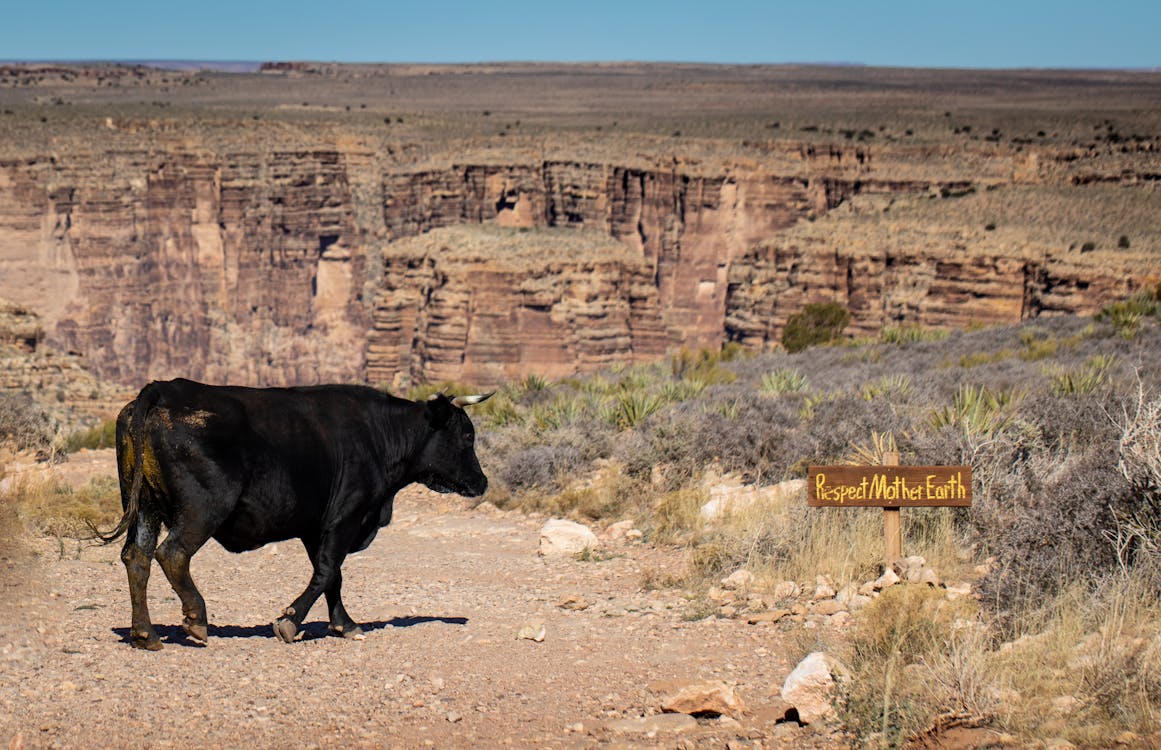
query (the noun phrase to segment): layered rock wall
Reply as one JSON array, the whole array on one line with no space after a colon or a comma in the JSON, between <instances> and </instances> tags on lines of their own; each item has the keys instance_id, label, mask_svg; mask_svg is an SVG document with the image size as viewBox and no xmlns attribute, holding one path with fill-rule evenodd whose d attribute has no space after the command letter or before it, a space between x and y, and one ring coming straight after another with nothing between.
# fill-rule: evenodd
<instances>
[{"instance_id":1,"label":"layered rock wall","mask_svg":"<svg viewBox=\"0 0 1161 750\"><path fill-rule=\"evenodd\" d=\"M933 154L893 177L890 159L904 157L862 147L780 145L763 159L696 163L679 157L634 159L632 165L584 158L521 158L419 167L352 141L333 139L293 148L228 139L212 142L162 133L138 149L127 145L0 160L0 294L40 314L47 342L79 354L100 375L130 384L181 375L209 381L269 385L340 380L399 384L421 380L457 380L489 385L529 372L556 375L653 358L674 347L713 347L730 338L759 348L776 342L787 317L807 302L836 300L851 307L856 332L898 322L945 326L1007 322L1046 312L1088 312L1141 283L1141 268L1050 250L988 246L937 233L876 240L857 226L827 223L835 208L861 196L927 195L975 189L953 154ZM523 249L531 264L503 255L503 236L475 256L456 250L471 234L453 236L449 246L407 243L458 226L556 233ZM1015 168L1029 160L997 154L974 155L993 185L1004 173L1032 181L1042 177ZM588 239L596 234L611 243L594 252Z\"/></svg>"}]
</instances>

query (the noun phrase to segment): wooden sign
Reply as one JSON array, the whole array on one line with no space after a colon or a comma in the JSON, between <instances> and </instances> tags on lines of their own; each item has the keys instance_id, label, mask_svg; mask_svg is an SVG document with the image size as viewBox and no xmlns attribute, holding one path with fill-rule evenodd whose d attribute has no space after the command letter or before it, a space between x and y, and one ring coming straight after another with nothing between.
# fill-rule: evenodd
<instances>
[{"instance_id":1,"label":"wooden sign","mask_svg":"<svg viewBox=\"0 0 1161 750\"><path fill-rule=\"evenodd\" d=\"M903 556L900 507L971 506L971 466L898 466L899 456L895 450L883 453L883 466L808 466L808 507L882 507L884 520L884 559L887 566Z\"/></svg>"},{"instance_id":2,"label":"wooden sign","mask_svg":"<svg viewBox=\"0 0 1161 750\"><path fill-rule=\"evenodd\" d=\"M971 493L972 479L970 466L883 466L811 466L808 470L808 505L812 507L916 507L949 506L966 507L971 505Z\"/></svg>"}]
</instances>

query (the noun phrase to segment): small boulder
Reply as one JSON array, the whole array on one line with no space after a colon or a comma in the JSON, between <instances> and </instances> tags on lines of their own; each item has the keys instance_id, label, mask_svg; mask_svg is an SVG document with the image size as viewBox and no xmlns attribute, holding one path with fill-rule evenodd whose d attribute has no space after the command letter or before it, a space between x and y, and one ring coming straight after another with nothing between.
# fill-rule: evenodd
<instances>
[{"instance_id":1,"label":"small boulder","mask_svg":"<svg viewBox=\"0 0 1161 750\"><path fill-rule=\"evenodd\" d=\"M896 572L893 567L887 567L879 578L870 584L873 591L878 591L900 582L901 578Z\"/></svg>"},{"instance_id":2,"label":"small boulder","mask_svg":"<svg viewBox=\"0 0 1161 750\"><path fill-rule=\"evenodd\" d=\"M775 585L771 593L773 597L777 600L796 598L801 594L801 587L794 581L785 580Z\"/></svg>"},{"instance_id":3,"label":"small boulder","mask_svg":"<svg viewBox=\"0 0 1161 750\"><path fill-rule=\"evenodd\" d=\"M710 680L667 685L660 697L660 707L663 712L693 715L712 714L725 715L737 718L745 713L745 705L731 686L721 680Z\"/></svg>"},{"instance_id":4,"label":"small boulder","mask_svg":"<svg viewBox=\"0 0 1161 750\"><path fill-rule=\"evenodd\" d=\"M574 593L565 596L556 602L556 606L563 609L574 611L583 611L592 605L586 598L579 594Z\"/></svg>"},{"instance_id":5,"label":"small boulder","mask_svg":"<svg viewBox=\"0 0 1161 750\"><path fill-rule=\"evenodd\" d=\"M530 640L536 642L544 642L546 635L546 628L543 620L531 620L521 625L516 638L521 639Z\"/></svg>"},{"instance_id":6,"label":"small boulder","mask_svg":"<svg viewBox=\"0 0 1161 750\"><path fill-rule=\"evenodd\" d=\"M829 580L823 576L816 577L816 584L811 598L815 601L825 599L834 598L836 593Z\"/></svg>"},{"instance_id":7,"label":"small boulder","mask_svg":"<svg viewBox=\"0 0 1161 750\"><path fill-rule=\"evenodd\" d=\"M565 556L574 555L582 552L586 549L593 549L599 547L599 541L594 533L587 527L582 524L564 519L550 519L540 528L539 555L544 556Z\"/></svg>"},{"instance_id":8,"label":"small boulder","mask_svg":"<svg viewBox=\"0 0 1161 750\"><path fill-rule=\"evenodd\" d=\"M836 711L832 701L835 684L827 656L821 652L813 652L803 659L785 680L781 693L782 699L797 710L801 723L810 724L835 715Z\"/></svg>"},{"instance_id":9,"label":"small boulder","mask_svg":"<svg viewBox=\"0 0 1161 750\"><path fill-rule=\"evenodd\" d=\"M812 608L810 613L814 614L827 616L836 614L841 611L846 611L844 605L835 599L825 599L816 602Z\"/></svg>"},{"instance_id":10,"label":"small boulder","mask_svg":"<svg viewBox=\"0 0 1161 750\"><path fill-rule=\"evenodd\" d=\"M738 569L720 581L721 585L723 589L732 590L747 589L752 583L754 578L753 574L744 569Z\"/></svg>"},{"instance_id":11,"label":"small boulder","mask_svg":"<svg viewBox=\"0 0 1161 750\"><path fill-rule=\"evenodd\" d=\"M633 528L634 524L633 519L629 519L616 522L610 525L605 531L604 536L609 539L614 541L624 538L629 531Z\"/></svg>"}]
</instances>

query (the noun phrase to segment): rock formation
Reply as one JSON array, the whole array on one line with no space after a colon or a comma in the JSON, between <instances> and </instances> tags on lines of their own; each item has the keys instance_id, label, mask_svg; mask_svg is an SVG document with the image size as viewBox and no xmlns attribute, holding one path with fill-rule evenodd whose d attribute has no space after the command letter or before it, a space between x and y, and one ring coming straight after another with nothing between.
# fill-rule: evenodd
<instances>
[{"instance_id":1,"label":"rock formation","mask_svg":"<svg viewBox=\"0 0 1161 750\"><path fill-rule=\"evenodd\" d=\"M457 87L465 81L446 71L290 65L229 83L229 114L141 114L140 105L66 118L54 129L40 129L43 95L1 117L0 178L0 294L39 314L46 344L80 354L99 375L130 385L179 375L217 382L269 385L341 380L403 386L417 381L454 380L489 386L530 372L550 376L655 358L674 347L715 347L730 339L755 348L775 346L786 318L807 302L835 300L851 308L854 334L897 323L943 326L1013 322L1041 314L1093 311L1109 300L1157 283L1159 136L1122 136L1107 124L1088 144L1071 135L1005 139L929 121L927 137L806 124L775 139L671 138L640 131L606 139L599 126L581 132L546 124L530 135L484 133L488 111L471 135L423 134L424 123L396 136L402 117L375 117L376 129L334 113L239 116L234 86L304 86L316 96L361 81L386 80L427 96L430 75ZM0 76L0 91L81 92L102 102L108 88L179 85L194 91L220 86L212 77L112 67L78 77L67 67ZM1083 196L1069 205L1087 221L1040 222L1038 189ZM1052 232L1056 223L1077 229L1072 239ZM682 94L672 104L688 108L700 100ZM1008 201L1021 209L983 216ZM1104 233L1093 242L1081 234L1093 226ZM653 96L648 86L621 96ZM773 78L803 73L771 68Z\"/></svg>"}]
</instances>

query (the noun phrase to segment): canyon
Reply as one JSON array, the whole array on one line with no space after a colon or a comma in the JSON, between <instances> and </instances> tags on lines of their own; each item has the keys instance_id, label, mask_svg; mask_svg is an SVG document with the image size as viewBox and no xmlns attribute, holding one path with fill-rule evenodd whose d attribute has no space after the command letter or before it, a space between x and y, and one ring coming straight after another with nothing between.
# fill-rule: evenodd
<instances>
[{"instance_id":1,"label":"canyon","mask_svg":"<svg viewBox=\"0 0 1161 750\"><path fill-rule=\"evenodd\" d=\"M919 110L912 99L869 105L891 72L868 71L860 94L819 112L799 90L749 71L640 66L630 91L611 72L585 68L546 71L578 88L566 107L540 88L506 99L528 71L289 65L246 74L147 71L121 86L115 76L67 76L68 66L33 75L0 74L0 298L37 316L39 332L24 344L69 353L102 378L128 385L174 376L258 386L343 381L405 389L418 383L452 381L490 387L530 374L553 377L657 359L675 348L716 348L731 340L753 349L775 348L787 319L809 302L839 301L853 314L849 334L872 334L889 325L949 327L1006 324L1041 315L1094 312L1111 301L1157 287L1161 273L1161 75L1125 74L1134 90L1105 101L1114 84L1078 74L1064 86L1044 75L1044 99L1032 107L1014 98L1029 74L994 77L985 102L948 98L963 81L924 78L917 87L944 94ZM668 87L670 108L643 120L627 99ZM718 89L697 86L701 75L747 86L722 103ZM818 92L834 90L831 70L809 79ZM578 103L599 83L607 88L588 109ZM789 105L760 98L783 90Z\"/></svg>"}]
</instances>

